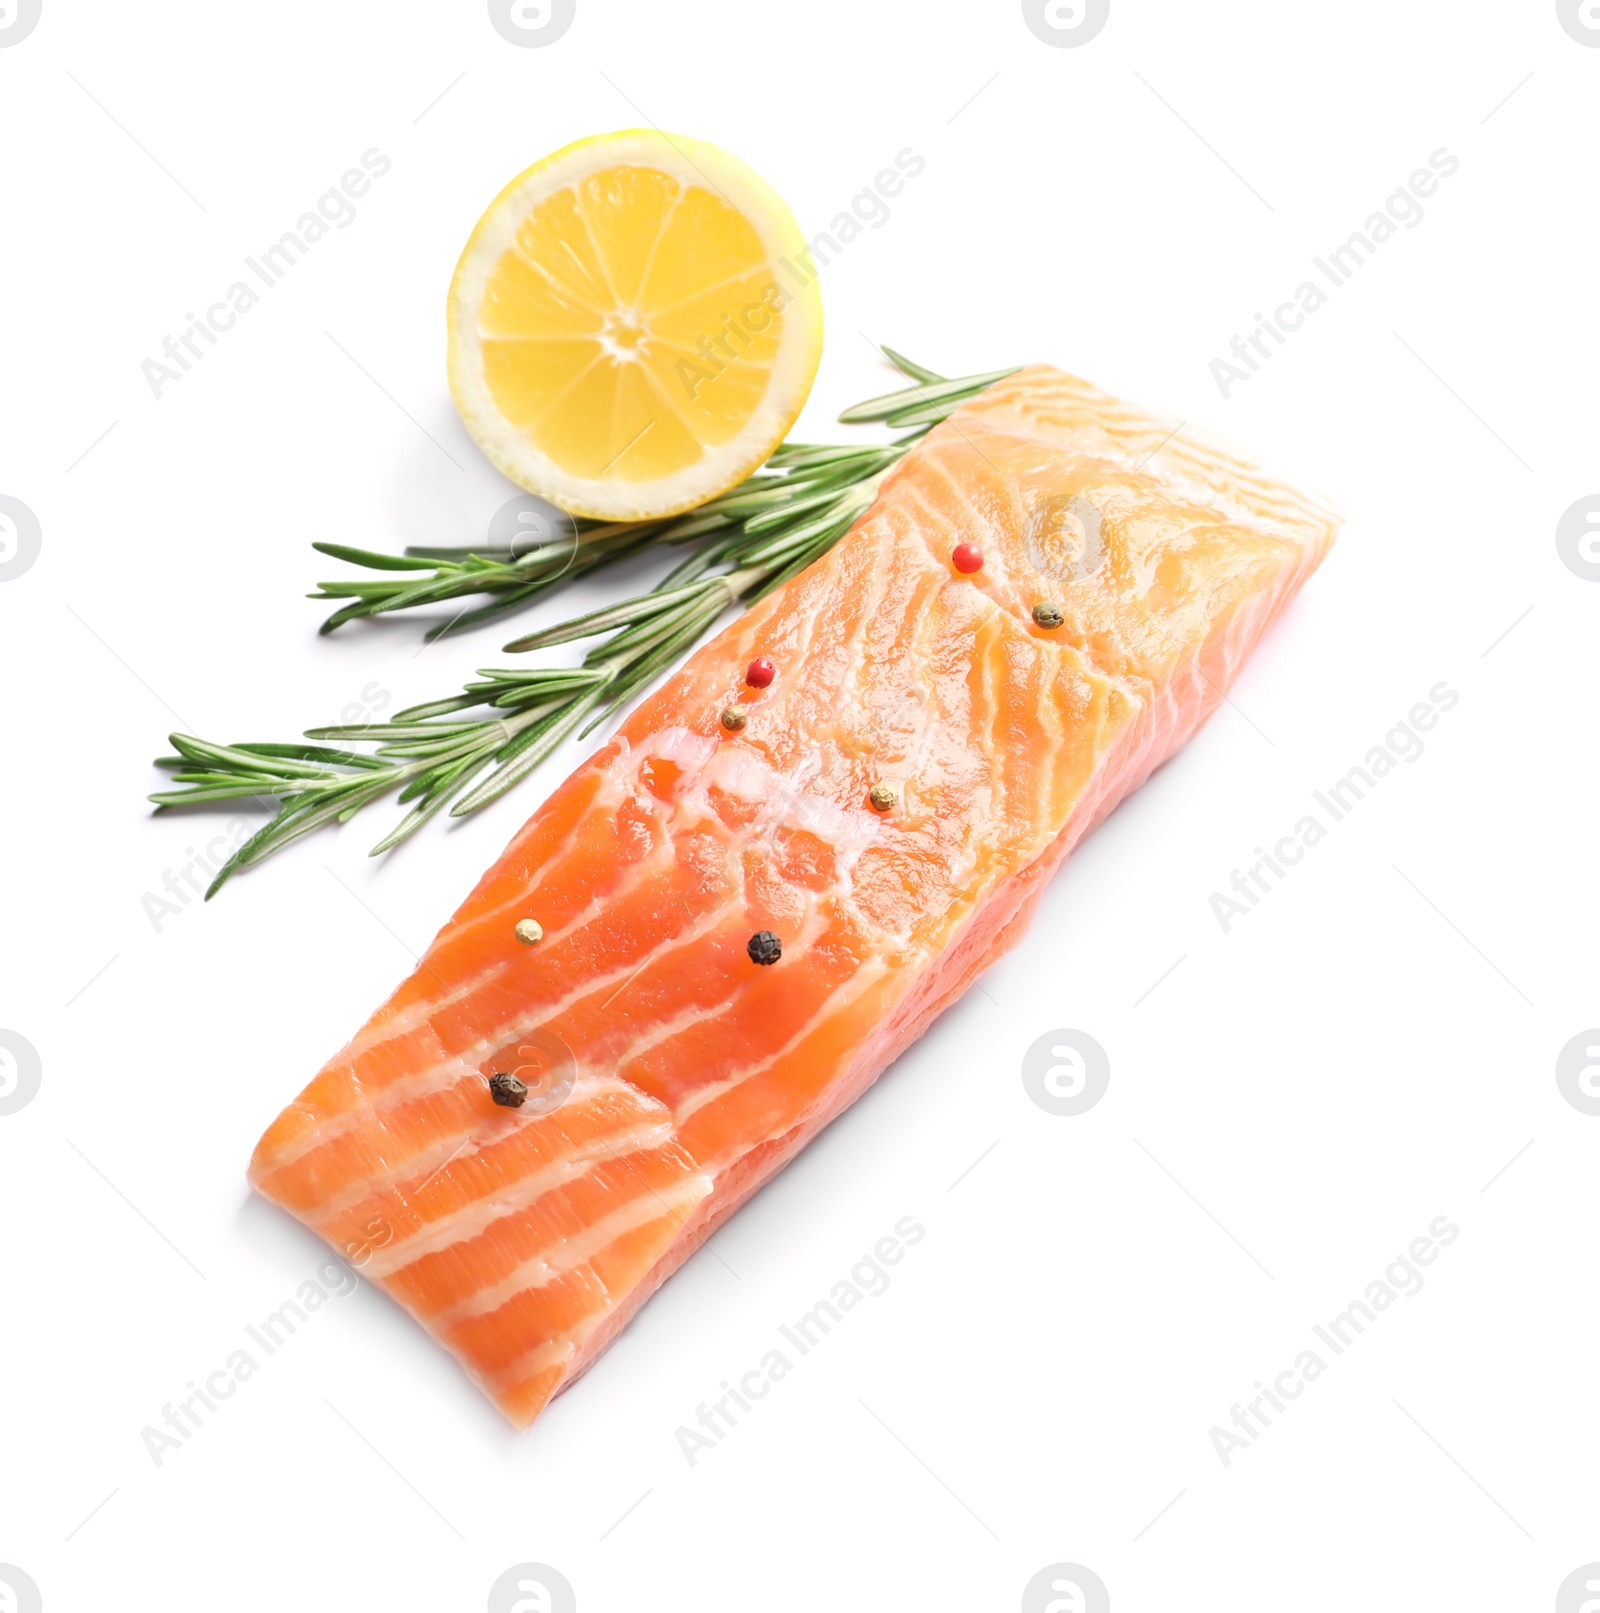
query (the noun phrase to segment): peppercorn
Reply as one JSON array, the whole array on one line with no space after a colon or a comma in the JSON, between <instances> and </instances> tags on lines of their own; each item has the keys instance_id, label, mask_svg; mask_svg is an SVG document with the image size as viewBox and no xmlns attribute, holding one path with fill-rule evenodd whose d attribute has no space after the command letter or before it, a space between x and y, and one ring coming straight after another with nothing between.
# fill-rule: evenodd
<instances>
[{"instance_id":1,"label":"peppercorn","mask_svg":"<svg viewBox=\"0 0 1600 1613\"><path fill-rule=\"evenodd\" d=\"M525 945L534 945L542 939L543 933L542 926L536 921L532 919L523 919L516 924L514 931L517 940Z\"/></svg>"},{"instance_id":2,"label":"peppercorn","mask_svg":"<svg viewBox=\"0 0 1600 1613\"><path fill-rule=\"evenodd\" d=\"M1036 625L1048 630L1060 627L1064 620L1063 612L1055 604L1047 602L1039 602L1032 608L1032 615Z\"/></svg>"},{"instance_id":3,"label":"peppercorn","mask_svg":"<svg viewBox=\"0 0 1600 1613\"><path fill-rule=\"evenodd\" d=\"M773 682L777 670L774 662L766 656L760 656L751 661L746 672L746 683L753 688L765 688Z\"/></svg>"},{"instance_id":4,"label":"peppercorn","mask_svg":"<svg viewBox=\"0 0 1600 1613\"><path fill-rule=\"evenodd\" d=\"M524 1105L528 1095L528 1090L525 1084L514 1075L503 1073L496 1073L490 1077L489 1085L490 1093L493 1101L496 1105L515 1108Z\"/></svg>"},{"instance_id":5,"label":"peppercorn","mask_svg":"<svg viewBox=\"0 0 1600 1613\"><path fill-rule=\"evenodd\" d=\"M779 961L782 953L782 944L780 938L772 931L762 930L753 935L747 943L748 954L752 962L758 965L769 966Z\"/></svg>"},{"instance_id":6,"label":"peppercorn","mask_svg":"<svg viewBox=\"0 0 1600 1613\"><path fill-rule=\"evenodd\" d=\"M896 785L886 782L881 782L872 786L869 792L869 800L873 808L882 814L893 809L899 802L899 790Z\"/></svg>"},{"instance_id":7,"label":"peppercorn","mask_svg":"<svg viewBox=\"0 0 1600 1613\"><path fill-rule=\"evenodd\" d=\"M748 720L748 712L742 705L731 704L722 711L720 721L723 728L730 732L738 732L746 727Z\"/></svg>"},{"instance_id":8,"label":"peppercorn","mask_svg":"<svg viewBox=\"0 0 1600 1613\"><path fill-rule=\"evenodd\" d=\"M974 543L964 542L955 547L952 553L952 563L958 571L969 574L977 572L983 567L984 559L981 551Z\"/></svg>"}]
</instances>

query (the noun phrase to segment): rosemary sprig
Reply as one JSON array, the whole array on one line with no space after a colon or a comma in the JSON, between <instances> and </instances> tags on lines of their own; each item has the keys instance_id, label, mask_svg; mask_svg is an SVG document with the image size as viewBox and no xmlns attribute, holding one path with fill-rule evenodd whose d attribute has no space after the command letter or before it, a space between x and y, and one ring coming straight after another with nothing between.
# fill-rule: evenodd
<instances>
[{"instance_id":1,"label":"rosemary sprig","mask_svg":"<svg viewBox=\"0 0 1600 1613\"><path fill-rule=\"evenodd\" d=\"M608 634L575 668L483 669L455 695L407 708L383 723L326 726L305 731L311 743L218 745L180 733L169 736L176 755L157 759L179 787L150 795L158 810L226 801L278 802L275 814L221 869L207 893L210 897L233 875L329 821L343 822L391 792L411 809L371 851L387 852L448 806L453 817L473 814L511 789L575 730L587 735L692 647L732 604L750 604L826 553L872 503L883 476L933 424L1010 370L949 381L885 348L886 355L919 385L849 409L840 419L881 420L915 428L891 445L858 447L783 443L760 472L712 502L647 534L642 523L622 540L639 547L651 542L699 542L696 550L649 592L513 640L506 651L521 652ZM503 584L491 570L515 571L522 559L474 555L456 565L456 576L437 566L432 585L463 593L501 589L501 597L483 615L514 607L555 580L522 574ZM363 562L380 569L413 569L412 558L376 555ZM399 607L393 595L363 598L366 614Z\"/></svg>"},{"instance_id":2,"label":"rosemary sprig","mask_svg":"<svg viewBox=\"0 0 1600 1613\"><path fill-rule=\"evenodd\" d=\"M350 620L482 594L499 595L494 604L463 612L426 633L430 640L523 606L555 586L660 541L659 522L603 523L563 518L572 524L567 533L524 550L414 547L397 556L329 542L314 542L314 550L374 571L405 573L400 577L361 578L321 582L310 598L352 600L327 616L319 630L326 635Z\"/></svg>"},{"instance_id":3,"label":"rosemary sprig","mask_svg":"<svg viewBox=\"0 0 1600 1613\"><path fill-rule=\"evenodd\" d=\"M317 551L381 575L321 582L310 598L349 600L324 619L320 631L326 634L353 620L488 594L489 603L462 611L427 629L427 641L461 631L524 608L555 588L608 563L661 544L699 545L701 571L724 557L721 545L766 521L779 525L807 510L827 510L834 495L892 463L905 447L871 450L783 443L761 470L726 493L680 516L616 524L562 516L563 531L528 548L412 546L399 555L326 542L312 544ZM927 429L977 389L1014 371L949 380L886 347L881 351L918 386L857 405L840 416L841 423L885 422L891 426Z\"/></svg>"}]
</instances>

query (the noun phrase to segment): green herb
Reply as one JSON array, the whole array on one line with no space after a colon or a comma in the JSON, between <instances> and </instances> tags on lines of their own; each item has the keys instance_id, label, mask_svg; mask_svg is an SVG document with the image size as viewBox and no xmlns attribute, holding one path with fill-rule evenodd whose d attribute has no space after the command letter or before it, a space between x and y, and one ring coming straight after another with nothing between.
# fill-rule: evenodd
<instances>
[{"instance_id":1,"label":"green herb","mask_svg":"<svg viewBox=\"0 0 1600 1613\"><path fill-rule=\"evenodd\" d=\"M478 811L516 785L573 732L589 733L689 651L731 605L756 601L823 555L872 503L883 476L933 424L1008 371L947 381L884 348L884 352L919 385L847 411L845 417L901 422L913 413L917 429L890 445L859 448L783 443L761 472L688 516L675 518L676 542L698 522L699 548L649 592L514 640L506 650L525 651L609 633L576 668L483 669L456 694L402 710L387 722L323 727L305 732L313 743L216 745L181 733L169 736L176 755L157 759L180 787L151 795L159 809L233 801L277 802L276 814L223 866L206 895L213 895L230 876L325 823L344 821L391 792L411 809L371 851L375 856L400 843L447 806L456 818ZM526 589L552 586L523 579L478 618L523 603ZM368 610L400 608L392 596ZM634 533L635 546L664 539Z\"/></svg>"},{"instance_id":2,"label":"green herb","mask_svg":"<svg viewBox=\"0 0 1600 1613\"><path fill-rule=\"evenodd\" d=\"M895 462L913 437L883 448L818 447L784 443L757 474L718 497L680 516L614 524L560 515L563 531L526 548L411 546L397 556L325 541L312 544L319 552L384 575L321 582L310 598L349 600L324 620L320 630L326 634L353 620L488 595L491 602L461 611L426 631L430 641L524 608L550 591L608 563L660 545L701 545L700 570L722 558L719 545L743 533L790 528L803 514L827 512L838 493ZM917 437L979 389L1015 371L949 380L885 347L885 357L919 385L856 405L838 417L846 424L883 421L893 427L915 427Z\"/></svg>"}]
</instances>

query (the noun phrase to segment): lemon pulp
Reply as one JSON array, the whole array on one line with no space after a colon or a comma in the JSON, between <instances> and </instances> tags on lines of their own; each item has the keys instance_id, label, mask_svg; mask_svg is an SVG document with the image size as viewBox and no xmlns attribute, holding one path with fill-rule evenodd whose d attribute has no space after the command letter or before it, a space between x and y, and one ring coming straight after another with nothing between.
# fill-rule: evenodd
<instances>
[{"instance_id":1,"label":"lemon pulp","mask_svg":"<svg viewBox=\"0 0 1600 1613\"><path fill-rule=\"evenodd\" d=\"M821 309L814 278L806 282L798 227L779 197L745 165L716 147L653 131L628 131L568 146L512 182L483 217L459 263L450 298L450 383L463 419L486 452L513 480L577 513L624 520L674 513L723 491L759 465L786 433L806 399L821 351Z\"/></svg>"}]
</instances>

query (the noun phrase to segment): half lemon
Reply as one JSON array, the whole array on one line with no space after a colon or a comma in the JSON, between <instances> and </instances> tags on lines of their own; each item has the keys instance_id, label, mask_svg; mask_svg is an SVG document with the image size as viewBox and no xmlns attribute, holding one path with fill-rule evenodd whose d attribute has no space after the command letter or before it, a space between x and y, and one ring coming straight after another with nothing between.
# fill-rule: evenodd
<instances>
[{"instance_id":1,"label":"half lemon","mask_svg":"<svg viewBox=\"0 0 1600 1613\"><path fill-rule=\"evenodd\" d=\"M510 182L480 219L459 260L448 296L448 368L452 395L466 427L492 462L516 483L577 515L613 520L649 519L685 511L728 489L763 463L794 423L810 391L823 347L821 299L798 226L783 200L748 166L714 145L651 129L594 136L560 149Z\"/></svg>"}]
</instances>

